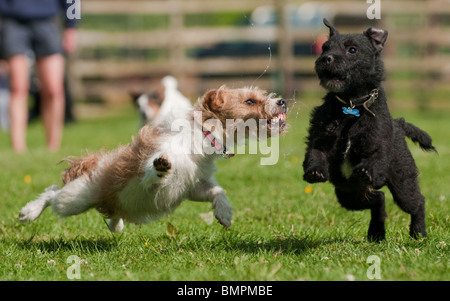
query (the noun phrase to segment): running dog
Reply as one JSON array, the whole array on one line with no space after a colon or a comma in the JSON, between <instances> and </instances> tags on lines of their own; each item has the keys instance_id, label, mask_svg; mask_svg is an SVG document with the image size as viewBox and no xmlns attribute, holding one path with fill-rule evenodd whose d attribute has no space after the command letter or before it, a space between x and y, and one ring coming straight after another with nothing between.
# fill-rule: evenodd
<instances>
[{"instance_id":1,"label":"running dog","mask_svg":"<svg viewBox=\"0 0 450 301\"><path fill-rule=\"evenodd\" d=\"M328 92L324 99L324 103L312 110L306 154L303 164L305 182L314 183L330 181L335 187L335 192L339 203L345 208L351 210L371 209L371 219L367 238L372 241L379 241L385 239L385 197L383 192L378 190L386 184L389 188L397 205L411 216L410 235L414 237L426 236L425 223L425 200L420 191L418 180L419 173L405 140L405 136L419 143L421 148L428 151L435 150L432 144L432 140L428 134L403 119L393 119L388 109L385 93L381 84L385 77L381 53L388 35L387 31L371 27L361 34L341 34L324 18L324 23L329 29L329 40L323 44L323 52L316 61L315 68L321 84Z\"/></svg>"},{"instance_id":2,"label":"running dog","mask_svg":"<svg viewBox=\"0 0 450 301\"><path fill-rule=\"evenodd\" d=\"M110 220L108 225L111 231L122 231L124 221L139 224L144 224L168 214L178 207L183 199L212 203L215 217L225 228L230 227L232 218L232 207L228 202L224 191L213 178L215 169L214 160L224 157L228 158L234 156L227 148L228 141L235 141L233 137L242 121L254 120L258 131L267 131L268 136L277 135L284 132L286 125L286 101L256 88L228 89L223 86L218 89L208 91L196 103L194 109L189 111L181 118L173 121L180 126L174 130L169 127L145 125L131 143L109 152L100 152L69 161L70 165L63 174L64 187L50 186L35 200L30 202L20 211L18 219L22 222L30 222L38 218L45 208L51 206L55 214L64 217L80 214L90 209L94 208Z\"/></svg>"}]
</instances>

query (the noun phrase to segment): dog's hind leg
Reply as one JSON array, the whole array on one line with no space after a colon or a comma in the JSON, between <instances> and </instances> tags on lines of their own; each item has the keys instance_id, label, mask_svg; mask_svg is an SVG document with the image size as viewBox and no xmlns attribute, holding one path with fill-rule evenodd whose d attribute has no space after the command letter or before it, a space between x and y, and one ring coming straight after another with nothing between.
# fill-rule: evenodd
<instances>
[{"instance_id":1,"label":"dog's hind leg","mask_svg":"<svg viewBox=\"0 0 450 301\"><path fill-rule=\"evenodd\" d=\"M57 195L50 200L53 211L56 214L63 217L80 214L96 206L96 202L93 198L93 192L91 187L89 184L89 178L85 177L81 177L70 182L66 185L60 190L59 190Z\"/></svg>"},{"instance_id":2,"label":"dog's hind leg","mask_svg":"<svg viewBox=\"0 0 450 301\"><path fill-rule=\"evenodd\" d=\"M88 179L84 177L80 177L70 182L62 188L60 189L55 185L48 188L35 200L29 203L20 211L18 220L22 222L30 222L38 218L45 208L51 206L54 213L60 216L65 217L82 213L95 206L95 201L91 199L92 192L88 184Z\"/></svg>"},{"instance_id":3,"label":"dog's hind leg","mask_svg":"<svg viewBox=\"0 0 450 301\"><path fill-rule=\"evenodd\" d=\"M345 208L351 210L360 210L371 209L371 219L368 232L368 241L380 241L385 239L385 220L387 216L385 209L385 197L383 192L379 191L371 191L357 192L353 191L351 192L337 189L335 190L339 203Z\"/></svg>"},{"instance_id":4,"label":"dog's hind leg","mask_svg":"<svg viewBox=\"0 0 450 301\"><path fill-rule=\"evenodd\" d=\"M402 210L411 215L410 236L417 238L421 235L425 238L427 235L425 221L425 197L421 194L419 185L417 179L417 175L409 175L411 176L406 176L401 179L390 179L388 186L393 196L395 202Z\"/></svg>"},{"instance_id":5,"label":"dog's hind leg","mask_svg":"<svg viewBox=\"0 0 450 301\"><path fill-rule=\"evenodd\" d=\"M51 204L51 200L55 197L60 189L57 185L52 185L45 190L36 200L30 202L22 208L17 219L21 222L29 222L33 221L38 218L45 209Z\"/></svg>"}]
</instances>

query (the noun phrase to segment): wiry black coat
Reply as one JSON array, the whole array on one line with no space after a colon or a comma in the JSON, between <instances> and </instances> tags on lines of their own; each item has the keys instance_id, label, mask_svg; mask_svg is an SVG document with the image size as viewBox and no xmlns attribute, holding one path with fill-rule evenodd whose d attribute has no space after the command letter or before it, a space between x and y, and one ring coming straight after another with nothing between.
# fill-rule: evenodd
<instances>
[{"instance_id":1,"label":"wiry black coat","mask_svg":"<svg viewBox=\"0 0 450 301\"><path fill-rule=\"evenodd\" d=\"M386 217L384 193L376 190L387 185L400 208L411 215L410 235L415 237L419 234L426 236L425 223L425 202L418 184L418 172L413 158L407 147L405 136L410 138L426 150L434 150L428 134L402 119L392 119L386 101L386 96L381 84L384 79L384 70L380 55L387 37L387 31L370 28L362 34L342 35L324 19L325 24L330 28L330 37L323 47L323 52L316 62L316 71L322 84L329 92L324 98L324 103L312 111L305 159L303 163L305 181L312 183L330 181L335 187L335 193L340 204L346 209L355 210L370 209L372 217L369 228L368 239L378 241L385 238L384 221ZM350 101L354 104L361 104L375 88L379 95L366 111L361 105L355 106L359 111L359 117L342 113L344 107L351 106Z\"/></svg>"}]
</instances>

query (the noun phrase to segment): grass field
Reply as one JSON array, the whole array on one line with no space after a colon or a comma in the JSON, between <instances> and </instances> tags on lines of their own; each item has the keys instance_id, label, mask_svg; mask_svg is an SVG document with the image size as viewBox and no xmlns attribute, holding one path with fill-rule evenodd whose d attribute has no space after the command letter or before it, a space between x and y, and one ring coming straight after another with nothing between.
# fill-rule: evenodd
<instances>
[{"instance_id":1,"label":"grass field","mask_svg":"<svg viewBox=\"0 0 450 301\"><path fill-rule=\"evenodd\" d=\"M112 149L117 145L127 143L137 130L138 117L131 106L109 117L81 120L65 129L63 147L57 154L49 154L43 146L44 137L41 123L34 123L29 127L28 136L29 151L27 155L18 155L11 152L7 133L0 133L0 280L68 280L74 265L79 266L80 280L344 280L369 280L372 271L379 271L380 280L450 280L449 263L450 224L449 217L450 149L449 112L427 111L392 112L395 117L402 116L431 134L439 154L425 153L411 143L411 149L421 172L420 180L423 194L426 198L426 217L428 237L420 240L411 239L408 234L409 216L396 206L387 190L387 240L380 243L369 243L366 238L370 212L350 212L341 208L335 199L331 184L318 184L310 186L301 180L306 129L312 104L298 102L287 117L291 125L289 133L280 139L280 161L274 166L261 166L259 155L242 155L218 162L217 180L223 186L234 209L233 225L227 231L215 221L210 225L211 209L210 204L185 202L169 217L143 226L127 225L121 234L111 234L102 218L95 210L79 216L60 219L47 209L38 220L30 224L19 224L16 219L19 209L52 184L61 184L59 175L65 166L58 163L62 157L84 154L85 150ZM379 265L374 269L372 255L379 259Z\"/></svg>"}]
</instances>

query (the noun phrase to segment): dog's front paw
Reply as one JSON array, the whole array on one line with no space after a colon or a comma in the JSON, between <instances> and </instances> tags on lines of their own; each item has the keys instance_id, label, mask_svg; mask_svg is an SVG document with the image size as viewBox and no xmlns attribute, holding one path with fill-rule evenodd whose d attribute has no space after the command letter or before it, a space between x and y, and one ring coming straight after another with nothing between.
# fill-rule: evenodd
<instances>
[{"instance_id":1,"label":"dog's front paw","mask_svg":"<svg viewBox=\"0 0 450 301\"><path fill-rule=\"evenodd\" d=\"M353 171L353 175L355 176L361 181L366 184L371 185L373 184L373 177L370 171L369 171L367 167L360 166L356 166Z\"/></svg>"},{"instance_id":2,"label":"dog's front paw","mask_svg":"<svg viewBox=\"0 0 450 301\"><path fill-rule=\"evenodd\" d=\"M164 177L170 170L172 166L166 155L162 155L161 157L157 158L153 161L153 165L155 169L157 172L157 176L160 177Z\"/></svg>"},{"instance_id":3,"label":"dog's front paw","mask_svg":"<svg viewBox=\"0 0 450 301\"><path fill-rule=\"evenodd\" d=\"M219 197L215 199L213 203L214 215L219 223L225 227L225 228L229 228L231 226L232 212L233 209L226 199L226 198Z\"/></svg>"},{"instance_id":4,"label":"dog's front paw","mask_svg":"<svg viewBox=\"0 0 450 301\"><path fill-rule=\"evenodd\" d=\"M307 182L313 184L311 183L315 183L326 182L328 179L328 173L326 170L318 168L312 168L307 170L306 170L303 176L303 179Z\"/></svg>"}]
</instances>

